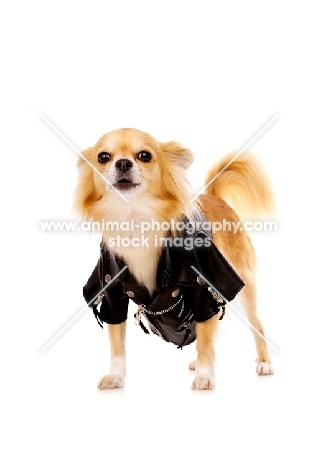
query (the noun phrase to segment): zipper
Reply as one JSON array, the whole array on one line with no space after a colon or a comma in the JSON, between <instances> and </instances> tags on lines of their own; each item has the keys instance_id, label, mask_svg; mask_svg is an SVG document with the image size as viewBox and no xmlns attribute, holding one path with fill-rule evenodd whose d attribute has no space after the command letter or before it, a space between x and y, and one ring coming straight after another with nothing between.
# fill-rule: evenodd
<instances>
[{"instance_id":1,"label":"zipper","mask_svg":"<svg viewBox=\"0 0 311 468\"><path fill-rule=\"evenodd\" d=\"M183 331L181 330L188 328L194 316L194 315L191 310L184 318L182 323L179 325L178 330L179 331Z\"/></svg>"}]
</instances>

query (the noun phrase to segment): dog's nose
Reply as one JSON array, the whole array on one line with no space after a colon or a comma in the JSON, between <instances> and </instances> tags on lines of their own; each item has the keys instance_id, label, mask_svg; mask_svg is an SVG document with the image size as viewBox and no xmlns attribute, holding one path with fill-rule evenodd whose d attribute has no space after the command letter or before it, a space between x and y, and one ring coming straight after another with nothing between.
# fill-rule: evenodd
<instances>
[{"instance_id":1,"label":"dog's nose","mask_svg":"<svg viewBox=\"0 0 311 468\"><path fill-rule=\"evenodd\" d=\"M133 168L133 163L131 160L123 158L124 159L118 159L120 160L116 161L115 166L117 169L123 173L127 172L132 166Z\"/></svg>"}]
</instances>

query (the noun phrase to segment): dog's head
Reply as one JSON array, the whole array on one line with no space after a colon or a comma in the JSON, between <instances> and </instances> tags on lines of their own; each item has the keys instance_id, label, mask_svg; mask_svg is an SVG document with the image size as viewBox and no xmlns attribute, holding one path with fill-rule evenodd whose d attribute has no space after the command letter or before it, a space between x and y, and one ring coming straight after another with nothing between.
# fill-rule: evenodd
<instances>
[{"instance_id":1,"label":"dog's head","mask_svg":"<svg viewBox=\"0 0 311 468\"><path fill-rule=\"evenodd\" d=\"M135 129L124 128L105 134L95 145L82 152L78 161L79 173L79 180L75 196L75 206L84 219L100 220L107 216L107 212L111 214L125 204L135 205L136 209L145 204L153 207L158 218L166 219L188 213L190 204L190 195L189 186L185 177L185 171L193 161L192 153L175 142L160 143L148 134Z\"/></svg>"}]
</instances>

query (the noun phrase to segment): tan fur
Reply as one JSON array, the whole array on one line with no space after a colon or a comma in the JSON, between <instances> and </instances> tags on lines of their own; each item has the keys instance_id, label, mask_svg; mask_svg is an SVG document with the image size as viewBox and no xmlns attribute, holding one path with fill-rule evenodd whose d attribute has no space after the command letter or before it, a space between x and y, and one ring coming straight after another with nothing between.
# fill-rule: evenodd
<instances>
[{"instance_id":1,"label":"tan fur","mask_svg":"<svg viewBox=\"0 0 311 468\"><path fill-rule=\"evenodd\" d=\"M271 184L257 157L247 151L225 169L235 154L229 154L209 170L206 180L207 185L219 172L224 171L206 188L207 194L201 197L202 209L207 218L211 221L221 221L225 219L229 221L238 222L239 218L233 209L228 206L220 197L230 200L239 212L241 219L251 218L253 219L262 216L270 216L274 213L275 207ZM246 232L241 229L235 234L228 230L214 232L214 240L216 244L246 283L240 294L241 299L250 324L264 337L264 331L256 309L256 255L250 239ZM273 373L273 369L265 340L252 329L257 351L257 372L261 374L265 373L269 374ZM264 366L260 363L267 363L269 366Z\"/></svg>"},{"instance_id":2,"label":"tan fur","mask_svg":"<svg viewBox=\"0 0 311 468\"><path fill-rule=\"evenodd\" d=\"M101 389L112 388L116 388L123 387L125 378L125 358L126 352L125 348L126 328L126 323L124 322L118 325L108 324L108 330L111 348L111 353L112 359L118 358L120 359L124 358L124 368L123 372L119 368L116 375L112 368L109 375L103 377L98 383L98 388Z\"/></svg>"},{"instance_id":3,"label":"tan fur","mask_svg":"<svg viewBox=\"0 0 311 468\"><path fill-rule=\"evenodd\" d=\"M94 167L109 179L116 160L125 157L133 162L141 184L138 189L124 195L130 199L128 203L121 199L81 157L78 164L80 175L75 196L75 208L84 219L117 221L121 222L133 218L138 222L155 220L160 221L179 220L184 213L189 218L198 207L191 202L191 192L184 172L194 159L191 152L175 142L160 143L148 134L134 129L119 129L104 135L93 148L87 149L83 154ZM255 156L249 153L245 153L223 170L234 155L228 155L208 171L206 183L212 180L219 172L224 170L208 187L205 194L200 197L200 207L209 221L239 221L238 215L224 200L230 200L241 218L245 219L251 212L252 216L272 215L274 204L270 182ZM214 240L216 244L246 283L240 294L250 323L263 335L263 329L256 310L256 256L250 239L245 231L239 231L235 234L230 230L214 232ZM197 362L190 365L195 369L195 376L192 387L196 389L211 389L214 385L214 339L218 323L217 317L197 325ZM161 250L155 247L135 248L128 247L113 250L122 256L139 282L144 284L152 291L155 284L155 275ZM109 326L112 360L125 355L125 324ZM274 373L264 339L254 332L255 343L257 350L257 373L262 374ZM124 375L107 375L100 381L99 388L115 388L124 384ZM111 156L111 161L103 166L97 162L97 154L106 150ZM146 164L138 160L137 155L141 150L152 152L152 160ZM104 232L103 237L106 242L114 233ZM134 236L138 233L120 232L120 235Z\"/></svg>"},{"instance_id":4,"label":"tan fur","mask_svg":"<svg viewBox=\"0 0 311 468\"><path fill-rule=\"evenodd\" d=\"M228 202L230 206L234 207L241 219L257 219L263 216L273 216L275 209L275 205L271 182L260 158L250 152L244 152L235 159L236 153L233 152L228 154L214 165L208 172L206 178L205 183L207 186L206 193L213 195ZM223 170L227 165L227 169ZM218 175L222 170L222 174Z\"/></svg>"},{"instance_id":5,"label":"tan fur","mask_svg":"<svg viewBox=\"0 0 311 468\"><path fill-rule=\"evenodd\" d=\"M190 189L183 172L192 162L193 158L192 153L175 142L163 143L158 142L146 133L133 129L119 129L103 136L93 148L89 148L82 153L89 162L106 176L110 165L120 156L135 160L137 152L141 149L153 152L154 158L147 168L143 163L138 162L142 172L142 176L147 186L143 191L141 196L147 193L149 197L145 203L145 207L152 206L154 217L161 221L180 216L191 211ZM107 212L112 217L116 218L113 212L124 205L123 199L117 198L114 193L112 198L99 175L80 157L78 164L80 175L75 196L75 207L79 214L85 219L101 220ZM102 151L107 151L113 155L112 161L102 168L97 161L97 155ZM107 203L102 206L104 195L108 198ZM111 212L107 205L111 205ZM131 207L135 214L135 207Z\"/></svg>"}]
</instances>

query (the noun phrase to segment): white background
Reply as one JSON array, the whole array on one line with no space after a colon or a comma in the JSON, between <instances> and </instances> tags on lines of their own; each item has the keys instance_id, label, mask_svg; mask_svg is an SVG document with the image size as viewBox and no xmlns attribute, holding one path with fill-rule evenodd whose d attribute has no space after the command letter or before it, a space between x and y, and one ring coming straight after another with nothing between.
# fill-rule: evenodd
<instances>
[{"instance_id":1,"label":"white background","mask_svg":"<svg viewBox=\"0 0 311 468\"><path fill-rule=\"evenodd\" d=\"M310 25L307 2L238 2L168 1L38 2L29 0L2 7L0 31L2 49L1 70L1 260L2 306L0 335L1 357L1 465L6 467L29 466L35 467L152 466L262 466L310 466L309 438L310 430L309 364L310 360L309 250L310 69ZM97 260L99 237L85 233L45 233L40 231L39 220L73 219L72 198L77 178L75 153L38 115L42 113L80 150L95 143L103 133L122 126L140 128L162 141L174 139L191 148L196 158L189 174L194 190L201 189L208 166L227 151L241 149L275 114L279 117L250 147L264 159L273 179L278 203L278 232L252 234L259 256L259 307L268 338L280 352L270 351L275 363L274 377L258 377L255 372L255 351L250 330L232 311L227 313L217 345L217 388L210 392L191 392L192 373L186 367L195 354L194 345L180 351L155 337L145 335L129 319L128 330L128 377L123 390L99 392L95 384L109 368L109 348L106 330L102 331L87 310L40 356L38 351L83 308L82 288Z\"/></svg>"}]
</instances>

